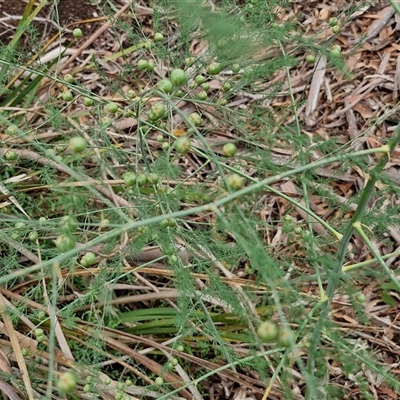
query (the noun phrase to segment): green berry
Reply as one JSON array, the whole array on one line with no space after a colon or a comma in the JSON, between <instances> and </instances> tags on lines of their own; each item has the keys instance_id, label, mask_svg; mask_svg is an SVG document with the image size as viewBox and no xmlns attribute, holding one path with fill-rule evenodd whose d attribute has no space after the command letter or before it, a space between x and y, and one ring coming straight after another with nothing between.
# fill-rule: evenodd
<instances>
[{"instance_id":1,"label":"green berry","mask_svg":"<svg viewBox=\"0 0 400 400\"><path fill-rule=\"evenodd\" d=\"M162 42L164 39L164 37L162 33L161 33L158 32L154 34L154 41L157 42Z\"/></svg>"},{"instance_id":2,"label":"green berry","mask_svg":"<svg viewBox=\"0 0 400 400\"><path fill-rule=\"evenodd\" d=\"M290 346L294 339L291 330L288 328L282 328L284 329L280 329L278 341L278 346L283 347L290 347Z\"/></svg>"},{"instance_id":3,"label":"green berry","mask_svg":"<svg viewBox=\"0 0 400 400\"><path fill-rule=\"evenodd\" d=\"M197 85L201 85L201 84L205 83L206 79L203 75L197 75L194 80Z\"/></svg>"},{"instance_id":4,"label":"green berry","mask_svg":"<svg viewBox=\"0 0 400 400\"><path fill-rule=\"evenodd\" d=\"M55 243L58 250L62 252L66 252L73 249L75 246L75 241L73 237L69 235L61 234L61 235L57 237Z\"/></svg>"},{"instance_id":5,"label":"green berry","mask_svg":"<svg viewBox=\"0 0 400 400\"><path fill-rule=\"evenodd\" d=\"M333 45L330 51L330 54L334 56L339 56L341 54L341 50L342 50L340 46L338 45Z\"/></svg>"},{"instance_id":6,"label":"green berry","mask_svg":"<svg viewBox=\"0 0 400 400\"><path fill-rule=\"evenodd\" d=\"M224 155L227 157L232 157L236 154L237 150L237 148L235 144L231 143L227 143L223 146L222 151L223 155Z\"/></svg>"},{"instance_id":7,"label":"green berry","mask_svg":"<svg viewBox=\"0 0 400 400\"><path fill-rule=\"evenodd\" d=\"M168 150L170 146L168 142L163 142L161 146L164 151Z\"/></svg>"},{"instance_id":8,"label":"green berry","mask_svg":"<svg viewBox=\"0 0 400 400\"><path fill-rule=\"evenodd\" d=\"M164 136L161 134L157 135L157 139L156 137L157 142L162 143L163 143L164 139Z\"/></svg>"},{"instance_id":9,"label":"green berry","mask_svg":"<svg viewBox=\"0 0 400 400\"><path fill-rule=\"evenodd\" d=\"M179 363L178 359L177 358L173 358L171 359L171 363L173 366L177 366Z\"/></svg>"},{"instance_id":10,"label":"green berry","mask_svg":"<svg viewBox=\"0 0 400 400\"><path fill-rule=\"evenodd\" d=\"M147 184L148 180L147 175L145 174L139 174L137 177L137 182L139 186L143 186Z\"/></svg>"},{"instance_id":11,"label":"green berry","mask_svg":"<svg viewBox=\"0 0 400 400\"><path fill-rule=\"evenodd\" d=\"M198 93L197 98L202 101L205 101L206 100L208 96L206 92L204 91L202 91Z\"/></svg>"},{"instance_id":12,"label":"green berry","mask_svg":"<svg viewBox=\"0 0 400 400\"><path fill-rule=\"evenodd\" d=\"M9 126L8 126L6 130L5 131L6 134L10 135L14 135L18 133L18 126L13 124Z\"/></svg>"},{"instance_id":13,"label":"green berry","mask_svg":"<svg viewBox=\"0 0 400 400\"><path fill-rule=\"evenodd\" d=\"M125 381L126 388L127 387L129 387L133 385L133 384L132 380L128 379Z\"/></svg>"},{"instance_id":14,"label":"green berry","mask_svg":"<svg viewBox=\"0 0 400 400\"><path fill-rule=\"evenodd\" d=\"M183 352L184 350L184 346L182 345L178 345L176 348L177 351Z\"/></svg>"},{"instance_id":15,"label":"green berry","mask_svg":"<svg viewBox=\"0 0 400 400\"><path fill-rule=\"evenodd\" d=\"M108 386L109 385L110 385L112 381L108 376L106 379L105 377L104 384Z\"/></svg>"},{"instance_id":16,"label":"green berry","mask_svg":"<svg viewBox=\"0 0 400 400\"><path fill-rule=\"evenodd\" d=\"M333 17L329 19L329 24L332 28L333 27L338 25L338 19L335 17Z\"/></svg>"},{"instance_id":17,"label":"green berry","mask_svg":"<svg viewBox=\"0 0 400 400\"><path fill-rule=\"evenodd\" d=\"M186 57L188 58L185 58L184 62L185 66L189 67L193 65L195 61L195 58L191 57Z\"/></svg>"},{"instance_id":18,"label":"green berry","mask_svg":"<svg viewBox=\"0 0 400 400\"><path fill-rule=\"evenodd\" d=\"M195 112L188 115L188 119L195 127L200 126L202 122L202 117L197 113Z\"/></svg>"},{"instance_id":19,"label":"green berry","mask_svg":"<svg viewBox=\"0 0 400 400\"><path fill-rule=\"evenodd\" d=\"M231 174L233 175L229 175L226 180L227 187L232 190L239 190L244 187L245 183L245 179L241 176L237 174Z\"/></svg>"},{"instance_id":20,"label":"green berry","mask_svg":"<svg viewBox=\"0 0 400 400\"><path fill-rule=\"evenodd\" d=\"M157 377L155 380L155 384L160 385L162 385L164 383L164 379L161 377Z\"/></svg>"},{"instance_id":21,"label":"green berry","mask_svg":"<svg viewBox=\"0 0 400 400\"><path fill-rule=\"evenodd\" d=\"M216 75L220 73L222 69L221 64L216 62L213 62L208 66L207 71L210 75Z\"/></svg>"},{"instance_id":22,"label":"green berry","mask_svg":"<svg viewBox=\"0 0 400 400\"><path fill-rule=\"evenodd\" d=\"M316 59L315 55L311 54L307 54L306 57L306 62L310 64L311 64L315 63Z\"/></svg>"},{"instance_id":23,"label":"green berry","mask_svg":"<svg viewBox=\"0 0 400 400\"><path fill-rule=\"evenodd\" d=\"M221 98L218 102L219 105L222 106L226 106L228 101L227 100L226 98Z\"/></svg>"},{"instance_id":24,"label":"green berry","mask_svg":"<svg viewBox=\"0 0 400 400\"><path fill-rule=\"evenodd\" d=\"M178 68L171 71L170 75L170 79L173 85L178 86L180 86L187 82L187 77L185 71L181 69Z\"/></svg>"},{"instance_id":25,"label":"green berry","mask_svg":"<svg viewBox=\"0 0 400 400\"><path fill-rule=\"evenodd\" d=\"M70 74L66 74L64 77L64 81L70 84L72 84L74 81L74 79L72 75Z\"/></svg>"},{"instance_id":26,"label":"green berry","mask_svg":"<svg viewBox=\"0 0 400 400\"><path fill-rule=\"evenodd\" d=\"M5 153L5 157L7 161L14 161L18 158L18 154L15 151L9 150Z\"/></svg>"},{"instance_id":27,"label":"green berry","mask_svg":"<svg viewBox=\"0 0 400 400\"><path fill-rule=\"evenodd\" d=\"M164 104L159 102L154 104L153 104L150 109L148 115L148 119L153 122L158 120L164 117L166 113L166 108Z\"/></svg>"},{"instance_id":28,"label":"green berry","mask_svg":"<svg viewBox=\"0 0 400 400\"><path fill-rule=\"evenodd\" d=\"M73 37L76 38L81 38L83 35L82 30L78 28L75 28L73 31Z\"/></svg>"},{"instance_id":29,"label":"green berry","mask_svg":"<svg viewBox=\"0 0 400 400\"><path fill-rule=\"evenodd\" d=\"M37 231L31 231L28 236L28 239L33 242L35 242L38 238L39 236Z\"/></svg>"},{"instance_id":30,"label":"green berry","mask_svg":"<svg viewBox=\"0 0 400 400\"><path fill-rule=\"evenodd\" d=\"M86 149L87 143L86 139L80 136L75 136L70 139L69 142L68 146L71 151L75 153L80 153L84 151Z\"/></svg>"},{"instance_id":31,"label":"green berry","mask_svg":"<svg viewBox=\"0 0 400 400\"><path fill-rule=\"evenodd\" d=\"M275 341L277 339L279 332L278 326L273 322L271 321L264 321L259 325L257 329L257 333L259 337L263 342L267 342L267 343Z\"/></svg>"},{"instance_id":32,"label":"green berry","mask_svg":"<svg viewBox=\"0 0 400 400\"><path fill-rule=\"evenodd\" d=\"M136 174L135 174L132 172L126 172L125 174L124 172L123 178L124 184L129 187L135 185L136 183Z\"/></svg>"},{"instance_id":33,"label":"green berry","mask_svg":"<svg viewBox=\"0 0 400 400\"><path fill-rule=\"evenodd\" d=\"M149 183L155 185L159 183L160 181L160 176L158 174L154 173L150 173L147 175L147 179Z\"/></svg>"},{"instance_id":34,"label":"green berry","mask_svg":"<svg viewBox=\"0 0 400 400\"><path fill-rule=\"evenodd\" d=\"M283 220L286 222L291 222L293 221L293 217L291 215L287 214L283 217Z\"/></svg>"},{"instance_id":35,"label":"green berry","mask_svg":"<svg viewBox=\"0 0 400 400\"><path fill-rule=\"evenodd\" d=\"M15 226L16 229L22 229L26 227L26 224L23 222L16 222L14 226Z\"/></svg>"},{"instance_id":36,"label":"green berry","mask_svg":"<svg viewBox=\"0 0 400 400\"><path fill-rule=\"evenodd\" d=\"M160 80L157 85L158 89L163 92L168 94L169 93L171 92L173 88L173 84L172 83L169 79L165 78L165 79Z\"/></svg>"},{"instance_id":37,"label":"green berry","mask_svg":"<svg viewBox=\"0 0 400 400\"><path fill-rule=\"evenodd\" d=\"M206 82L201 85L201 86L204 91L206 91L210 90L210 84L207 82Z\"/></svg>"},{"instance_id":38,"label":"green berry","mask_svg":"<svg viewBox=\"0 0 400 400\"><path fill-rule=\"evenodd\" d=\"M58 390L62 393L70 393L74 391L76 389L77 385L77 379L76 375L72 372L65 372L60 375L58 379L57 386Z\"/></svg>"},{"instance_id":39,"label":"green berry","mask_svg":"<svg viewBox=\"0 0 400 400\"><path fill-rule=\"evenodd\" d=\"M175 143L175 148L177 152L181 154L185 154L189 152L191 148L191 143L190 139L184 136L179 138L178 138Z\"/></svg>"},{"instance_id":40,"label":"green berry","mask_svg":"<svg viewBox=\"0 0 400 400\"><path fill-rule=\"evenodd\" d=\"M144 71L142 70L147 70L148 66L148 61L146 60L141 59L140 61L139 59L137 66L139 70Z\"/></svg>"},{"instance_id":41,"label":"green berry","mask_svg":"<svg viewBox=\"0 0 400 400\"><path fill-rule=\"evenodd\" d=\"M359 292L354 295L355 300L360 303L364 303L366 299L366 296L361 292Z\"/></svg>"},{"instance_id":42,"label":"green berry","mask_svg":"<svg viewBox=\"0 0 400 400\"><path fill-rule=\"evenodd\" d=\"M110 113L114 113L113 114L117 113L119 109L119 105L118 104L114 102L111 102L106 105L106 111Z\"/></svg>"},{"instance_id":43,"label":"green berry","mask_svg":"<svg viewBox=\"0 0 400 400\"><path fill-rule=\"evenodd\" d=\"M73 96L72 92L68 91L65 91L62 95L63 100L67 102L68 102L72 101L73 97Z\"/></svg>"},{"instance_id":44,"label":"green berry","mask_svg":"<svg viewBox=\"0 0 400 400\"><path fill-rule=\"evenodd\" d=\"M85 106L87 107L92 106L94 102L93 99L85 97L83 100Z\"/></svg>"},{"instance_id":45,"label":"green berry","mask_svg":"<svg viewBox=\"0 0 400 400\"><path fill-rule=\"evenodd\" d=\"M64 232L68 233L70 232L74 232L77 228L78 227L78 223L74 216L70 215L68 215L62 217L60 223L60 229Z\"/></svg>"},{"instance_id":46,"label":"green berry","mask_svg":"<svg viewBox=\"0 0 400 400\"><path fill-rule=\"evenodd\" d=\"M336 35L336 34L340 33L341 29L340 26L336 25L337 26L333 26L332 29L331 27L332 33Z\"/></svg>"},{"instance_id":47,"label":"green berry","mask_svg":"<svg viewBox=\"0 0 400 400\"><path fill-rule=\"evenodd\" d=\"M231 67L232 72L235 74L239 73L241 68L239 64L233 64Z\"/></svg>"},{"instance_id":48,"label":"green berry","mask_svg":"<svg viewBox=\"0 0 400 400\"><path fill-rule=\"evenodd\" d=\"M225 92L230 91L232 87L232 85L228 82L224 82L224 84L222 86L222 90Z\"/></svg>"},{"instance_id":49,"label":"green berry","mask_svg":"<svg viewBox=\"0 0 400 400\"><path fill-rule=\"evenodd\" d=\"M295 228L294 226L293 232L297 235L301 235L303 231L303 230L300 226L296 226Z\"/></svg>"},{"instance_id":50,"label":"green berry","mask_svg":"<svg viewBox=\"0 0 400 400\"><path fill-rule=\"evenodd\" d=\"M27 348L22 348L21 350L23 357L27 357L29 354L29 349Z\"/></svg>"},{"instance_id":51,"label":"green berry","mask_svg":"<svg viewBox=\"0 0 400 400\"><path fill-rule=\"evenodd\" d=\"M94 265L96 262L97 261L96 256L93 252L87 252L80 260L81 265L85 267L88 267Z\"/></svg>"},{"instance_id":52,"label":"green berry","mask_svg":"<svg viewBox=\"0 0 400 400\"><path fill-rule=\"evenodd\" d=\"M44 335L38 335L36 338L37 342L39 343L43 343L46 339Z\"/></svg>"},{"instance_id":53,"label":"green berry","mask_svg":"<svg viewBox=\"0 0 400 400\"><path fill-rule=\"evenodd\" d=\"M45 335L44 334L44 333L43 329L39 328L35 329L34 333L36 337L41 336Z\"/></svg>"},{"instance_id":54,"label":"green berry","mask_svg":"<svg viewBox=\"0 0 400 400\"><path fill-rule=\"evenodd\" d=\"M132 100L133 99L136 97L136 94L134 90L130 89L126 92L126 96L130 99Z\"/></svg>"},{"instance_id":55,"label":"green berry","mask_svg":"<svg viewBox=\"0 0 400 400\"><path fill-rule=\"evenodd\" d=\"M155 66L154 62L151 60L149 60L148 63L146 70L150 72L152 72L154 70Z\"/></svg>"}]
</instances>

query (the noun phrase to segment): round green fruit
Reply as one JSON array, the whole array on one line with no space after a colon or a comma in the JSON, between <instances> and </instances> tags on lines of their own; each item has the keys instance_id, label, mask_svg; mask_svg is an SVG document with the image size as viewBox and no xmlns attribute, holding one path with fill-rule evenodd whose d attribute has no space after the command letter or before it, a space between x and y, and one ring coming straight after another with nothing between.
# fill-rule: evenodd
<instances>
[{"instance_id":1,"label":"round green fruit","mask_svg":"<svg viewBox=\"0 0 400 400\"><path fill-rule=\"evenodd\" d=\"M155 33L154 37L154 41L157 42L162 42L164 39L164 35L162 33L156 32L158 33Z\"/></svg>"},{"instance_id":2,"label":"round green fruit","mask_svg":"<svg viewBox=\"0 0 400 400\"><path fill-rule=\"evenodd\" d=\"M92 106L94 102L93 99L89 98L87 98L87 97L83 99L84 105L87 107Z\"/></svg>"},{"instance_id":3,"label":"round green fruit","mask_svg":"<svg viewBox=\"0 0 400 400\"><path fill-rule=\"evenodd\" d=\"M31 231L28 236L28 239L33 242L34 242L38 239L39 235L37 231Z\"/></svg>"},{"instance_id":4,"label":"round green fruit","mask_svg":"<svg viewBox=\"0 0 400 400\"><path fill-rule=\"evenodd\" d=\"M207 71L210 75L216 75L220 73L222 69L221 64L216 62L213 62L208 66Z\"/></svg>"},{"instance_id":5,"label":"round green fruit","mask_svg":"<svg viewBox=\"0 0 400 400\"><path fill-rule=\"evenodd\" d=\"M157 377L155 380L155 384L158 385L162 385L164 383L164 379L161 377Z\"/></svg>"},{"instance_id":6,"label":"round green fruit","mask_svg":"<svg viewBox=\"0 0 400 400\"><path fill-rule=\"evenodd\" d=\"M309 55L306 55L306 62L310 64L311 64L315 63L316 59L315 55L311 54L307 54Z\"/></svg>"},{"instance_id":7,"label":"round green fruit","mask_svg":"<svg viewBox=\"0 0 400 400\"><path fill-rule=\"evenodd\" d=\"M153 104L150 109L148 115L148 119L151 121L156 121L164 117L166 113L166 108L164 104L159 102L154 104Z\"/></svg>"},{"instance_id":8,"label":"round green fruit","mask_svg":"<svg viewBox=\"0 0 400 400\"><path fill-rule=\"evenodd\" d=\"M73 37L76 38L81 38L83 35L82 30L78 28L75 28L73 31Z\"/></svg>"},{"instance_id":9,"label":"round green fruit","mask_svg":"<svg viewBox=\"0 0 400 400\"><path fill-rule=\"evenodd\" d=\"M206 92L204 91L202 91L198 93L197 98L202 101L205 101L206 100L208 96Z\"/></svg>"},{"instance_id":10,"label":"round green fruit","mask_svg":"<svg viewBox=\"0 0 400 400\"><path fill-rule=\"evenodd\" d=\"M197 113L195 112L188 115L188 117L189 121L195 126L197 127L201 125L202 121L202 117Z\"/></svg>"},{"instance_id":11,"label":"round green fruit","mask_svg":"<svg viewBox=\"0 0 400 400\"><path fill-rule=\"evenodd\" d=\"M82 266L87 267L88 267L95 264L97 260L96 257L96 255L92 252L88 252L81 258L80 262Z\"/></svg>"},{"instance_id":12,"label":"round green fruit","mask_svg":"<svg viewBox=\"0 0 400 400\"><path fill-rule=\"evenodd\" d=\"M144 60L142 59L138 61L137 66L140 71L147 70L148 66L148 64L149 64L147 60Z\"/></svg>"},{"instance_id":13,"label":"round green fruit","mask_svg":"<svg viewBox=\"0 0 400 400\"><path fill-rule=\"evenodd\" d=\"M111 102L106 105L106 111L114 114L118 112L119 108L119 107L118 103L112 102Z\"/></svg>"},{"instance_id":14,"label":"round green fruit","mask_svg":"<svg viewBox=\"0 0 400 400\"><path fill-rule=\"evenodd\" d=\"M227 143L223 146L222 151L223 155L224 155L227 157L233 157L237 152L237 148L235 144L231 143Z\"/></svg>"},{"instance_id":15,"label":"round green fruit","mask_svg":"<svg viewBox=\"0 0 400 400\"><path fill-rule=\"evenodd\" d=\"M366 296L361 292L359 292L354 295L355 300L360 303L364 303L366 299Z\"/></svg>"},{"instance_id":16,"label":"round green fruit","mask_svg":"<svg viewBox=\"0 0 400 400\"><path fill-rule=\"evenodd\" d=\"M135 174L132 172L126 172L125 174L124 172L123 178L124 184L129 187L135 185L137 179L136 174Z\"/></svg>"},{"instance_id":17,"label":"round green fruit","mask_svg":"<svg viewBox=\"0 0 400 400\"><path fill-rule=\"evenodd\" d=\"M68 84L72 84L74 81L74 79L72 75L70 74L66 74L64 77L65 82L70 83Z\"/></svg>"},{"instance_id":18,"label":"round green fruit","mask_svg":"<svg viewBox=\"0 0 400 400\"><path fill-rule=\"evenodd\" d=\"M235 74L239 73L241 68L239 64L233 64L231 67L232 72Z\"/></svg>"},{"instance_id":19,"label":"round green fruit","mask_svg":"<svg viewBox=\"0 0 400 400\"><path fill-rule=\"evenodd\" d=\"M74 391L76 389L77 385L77 379L76 375L72 372L65 372L60 375L58 379L57 386L58 390L62 393L70 393Z\"/></svg>"},{"instance_id":20,"label":"round green fruit","mask_svg":"<svg viewBox=\"0 0 400 400\"><path fill-rule=\"evenodd\" d=\"M228 82L224 82L223 87L222 85L222 90L225 92L230 91L232 87L232 85Z\"/></svg>"},{"instance_id":21,"label":"round green fruit","mask_svg":"<svg viewBox=\"0 0 400 400\"><path fill-rule=\"evenodd\" d=\"M279 333L279 329L276 323L275 323L271 321L264 321L259 325L257 329L257 333L260 339L264 342L274 342L277 338Z\"/></svg>"},{"instance_id":22,"label":"round green fruit","mask_svg":"<svg viewBox=\"0 0 400 400\"><path fill-rule=\"evenodd\" d=\"M69 91L65 91L62 95L63 100L67 102L68 102L72 101L73 97L73 94Z\"/></svg>"},{"instance_id":23,"label":"round green fruit","mask_svg":"<svg viewBox=\"0 0 400 400\"><path fill-rule=\"evenodd\" d=\"M43 329L39 328L37 328L37 330L36 328L34 332L35 336L36 337L45 335L44 334L44 333Z\"/></svg>"},{"instance_id":24,"label":"round green fruit","mask_svg":"<svg viewBox=\"0 0 400 400\"><path fill-rule=\"evenodd\" d=\"M73 249L75 245L75 241L73 237L69 235L62 234L56 238L55 244L59 251L64 252L66 252Z\"/></svg>"},{"instance_id":25,"label":"round green fruit","mask_svg":"<svg viewBox=\"0 0 400 400\"><path fill-rule=\"evenodd\" d=\"M146 174L139 174L137 177L137 182L139 186L143 186L147 184L148 180L148 178Z\"/></svg>"},{"instance_id":26,"label":"round green fruit","mask_svg":"<svg viewBox=\"0 0 400 400\"><path fill-rule=\"evenodd\" d=\"M231 174L233 175L229 175L226 180L227 187L232 190L239 190L243 188L245 184L245 179L241 176L237 174Z\"/></svg>"},{"instance_id":27,"label":"round green fruit","mask_svg":"<svg viewBox=\"0 0 400 400\"><path fill-rule=\"evenodd\" d=\"M191 148L191 143L190 139L184 136L179 138L178 138L175 143L175 148L177 152L181 154L185 154L189 152Z\"/></svg>"},{"instance_id":28,"label":"round green fruit","mask_svg":"<svg viewBox=\"0 0 400 400\"><path fill-rule=\"evenodd\" d=\"M167 94L172 92L173 86L173 85L170 79L164 78L158 82L157 86L159 90Z\"/></svg>"},{"instance_id":29,"label":"round green fruit","mask_svg":"<svg viewBox=\"0 0 400 400\"><path fill-rule=\"evenodd\" d=\"M154 173L149 173L147 176L147 181L151 184L155 185L159 183L160 181L160 176L158 174Z\"/></svg>"},{"instance_id":30,"label":"round green fruit","mask_svg":"<svg viewBox=\"0 0 400 400\"><path fill-rule=\"evenodd\" d=\"M80 153L84 151L86 149L87 143L86 139L80 136L75 136L70 139L69 142L68 146L71 151L75 153Z\"/></svg>"},{"instance_id":31,"label":"round green fruit","mask_svg":"<svg viewBox=\"0 0 400 400\"><path fill-rule=\"evenodd\" d=\"M336 34L340 33L341 29L340 26L336 25L337 26L334 26L330 29L332 29L332 33L336 35Z\"/></svg>"},{"instance_id":32,"label":"round green fruit","mask_svg":"<svg viewBox=\"0 0 400 400\"><path fill-rule=\"evenodd\" d=\"M294 339L291 330L288 328L282 328L284 329L280 329L278 341L278 346L283 347L290 347Z\"/></svg>"},{"instance_id":33,"label":"round green fruit","mask_svg":"<svg viewBox=\"0 0 400 400\"><path fill-rule=\"evenodd\" d=\"M9 150L5 153L5 157L7 161L13 161L17 160L18 156L18 155L15 151Z\"/></svg>"},{"instance_id":34,"label":"round green fruit","mask_svg":"<svg viewBox=\"0 0 400 400\"><path fill-rule=\"evenodd\" d=\"M194 80L197 85L201 85L201 84L205 83L206 79L203 75L197 75Z\"/></svg>"},{"instance_id":35,"label":"round green fruit","mask_svg":"<svg viewBox=\"0 0 400 400\"><path fill-rule=\"evenodd\" d=\"M335 17L333 17L329 19L329 24L332 28L333 27L338 25L338 19Z\"/></svg>"},{"instance_id":36,"label":"round green fruit","mask_svg":"<svg viewBox=\"0 0 400 400\"><path fill-rule=\"evenodd\" d=\"M181 69L177 68L178 69L173 69L170 74L170 80L174 86L182 86L187 81L187 77L185 71Z\"/></svg>"}]
</instances>

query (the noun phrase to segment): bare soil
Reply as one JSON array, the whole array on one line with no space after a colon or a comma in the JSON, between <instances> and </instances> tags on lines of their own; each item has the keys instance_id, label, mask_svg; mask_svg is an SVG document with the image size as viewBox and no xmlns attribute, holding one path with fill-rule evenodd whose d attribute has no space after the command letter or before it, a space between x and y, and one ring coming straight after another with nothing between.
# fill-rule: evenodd
<instances>
[{"instance_id":1,"label":"bare soil","mask_svg":"<svg viewBox=\"0 0 400 400\"><path fill-rule=\"evenodd\" d=\"M67 29L71 30L79 26L83 33L88 34L92 31L96 23L93 19L99 16L97 8L87 1L65 0L60 0L57 6L53 4L44 7L35 19L33 26L38 30L40 36L45 40L61 30ZM0 0L0 42L7 44L11 39L15 32L15 28L20 21L25 9L27 6L27 2L20 0ZM22 45L27 44L28 38L26 34Z\"/></svg>"}]
</instances>

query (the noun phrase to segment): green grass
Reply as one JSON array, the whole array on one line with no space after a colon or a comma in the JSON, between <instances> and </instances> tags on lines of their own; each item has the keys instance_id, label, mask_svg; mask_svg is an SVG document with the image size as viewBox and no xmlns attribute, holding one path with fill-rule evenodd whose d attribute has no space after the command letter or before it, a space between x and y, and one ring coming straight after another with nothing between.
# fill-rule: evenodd
<instances>
[{"instance_id":1,"label":"green grass","mask_svg":"<svg viewBox=\"0 0 400 400\"><path fill-rule=\"evenodd\" d=\"M113 18L117 7L111 1L99 8L109 19L114 54L98 52L81 65L85 53L64 69L62 54L45 65L34 64L32 55L20 46L19 27L11 44L2 44L0 61L2 89L0 169L0 264L2 349L22 376L3 371L1 377L13 392L30 399L70 398L209 398L208 387L212 382L250 388L265 398L341 399L357 388L361 398L373 398L367 374L374 374L396 393L400 393L399 381L376 353L370 330L369 299L394 308L400 289L395 270L386 264L389 258L374 242L393 248L387 232L398 225L398 206L386 198L399 195L398 186L382 174L400 138L399 127L376 147L354 150L351 140L344 144L335 135L324 141L299 118L316 65L309 65L305 89L300 94L292 90L292 69L302 66L305 54L326 55L331 72L351 79L345 63L348 54L331 54L337 37L323 33L324 40L305 34L295 16L285 21L276 10L290 10L290 2L217 1L217 9L191 1L157 1L151 17L129 10L119 18ZM176 68L184 69L188 82L164 94L156 84ZM30 37L39 58L46 52L46 44L38 42L28 8L21 25ZM256 330L263 321L273 321L279 330L279 338L263 341ZM352 2L338 17L343 30L364 2ZM368 173L370 179L344 190L356 168ZM58 33L76 50L86 39L62 31ZM63 393L59 388L70 378L65 372L74 372L71 392ZM222 71L212 76L207 69L212 62L219 62ZM229 157L223 145L234 142L238 153ZM179 149L178 135L189 139L190 149ZM154 103L162 103L166 111L155 117ZM203 75L210 88L195 84L198 75ZM342 320L337 310L342 305L349 318ZM164 40L152 42L155 31L163 34ZM137 67L144 60L151 63L147 71ZM72 84L65 80L66 73L74 75ZM199 99L199 91L207 92L206 99ZM364 289L373 283L373 295ZM273 81L279 71L285 78Z\"/></svg>"}]
</instances>

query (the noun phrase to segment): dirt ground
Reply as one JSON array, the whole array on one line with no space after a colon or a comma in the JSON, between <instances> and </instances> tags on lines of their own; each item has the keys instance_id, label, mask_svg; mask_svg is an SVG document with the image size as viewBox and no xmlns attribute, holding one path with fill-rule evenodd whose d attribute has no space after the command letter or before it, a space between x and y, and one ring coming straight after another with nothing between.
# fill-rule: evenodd
<instances>
[{"instance_id":1,"label":"dirt ground","mask_svg":"<svg viewBox=\"0 0 400 400\"><path fill-rule=\"evenodd\" d=\"M84 33L90 33L96 24L96 21L89 21L99 17L96 7L92 5L87 1L65 0L59 0L57 7L54 4L46 6L35 19L34 27L38 30L40 36L46 39L57 32L61 29L73 29L78 26L81 28ZM0 40L3 44L7 44L13 36L15 31L14 28L19 22L28 2L21 0L0 0Z\"/></svg>"}]
</instances>

